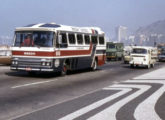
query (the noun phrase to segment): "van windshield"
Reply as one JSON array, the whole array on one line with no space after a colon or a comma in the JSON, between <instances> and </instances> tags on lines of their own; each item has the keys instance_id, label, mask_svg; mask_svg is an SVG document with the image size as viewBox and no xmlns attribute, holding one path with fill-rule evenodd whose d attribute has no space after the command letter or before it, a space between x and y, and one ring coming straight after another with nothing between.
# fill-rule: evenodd
<instances>
[{"instance_id":1,"label":"van windshield","mask_svg":"<svg viewBox=\"0 0 165 120\"><path fill-rule=\"evenodd\" d=\"M113 44L107 44L107 48L110 49L114 49L115 47L115 45Z\"/></svg>"},{"instance_id":2,"label":"van windshield","mask_svg":"<svg viewBox=\"0 0 165 120\"><path fill-rule=\"evenodd\" d=\"M19 32L15 32L15 41L14 46L21 47L52 47L53 45L54 32L48 31L17 31Z\"/></svg>"},{"instance_id":3,"label":"van windshield","mask_svg":"<svg viewBox=\"0 0 165 120\"><path fill-rule=\"evenodd\" d=\"M132 53L135 54L147 54L147 50L145 49L136 48L134 49L133 49Z\"/></svg>"}]
</instances>

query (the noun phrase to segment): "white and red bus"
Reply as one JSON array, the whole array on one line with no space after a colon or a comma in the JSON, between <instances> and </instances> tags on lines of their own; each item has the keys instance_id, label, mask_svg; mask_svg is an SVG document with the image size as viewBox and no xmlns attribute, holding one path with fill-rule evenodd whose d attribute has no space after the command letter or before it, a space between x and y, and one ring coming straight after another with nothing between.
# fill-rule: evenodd
<instances>
[{"instance_id":1,"label":"white and red bus","mask_svg":"<svg viewBox=\"0 0 165 120\"><path fill-rule=\"evenodd\" d=\"M12 49L12 59L11 70L24 71L28 71L30 74L36 71L47 72L60 72L65 75L68 70L74 70L87 68L91 68L94 70L99 66L103 65L105 63L106 57L105 53L106 49L106 43L104 33L100 28L96 27L76 27L63 25L59 25L54 23L42 23L40 24L33 24L22 27L16 28L15 32L14 41Z\"/></svg>"}]
</instances>

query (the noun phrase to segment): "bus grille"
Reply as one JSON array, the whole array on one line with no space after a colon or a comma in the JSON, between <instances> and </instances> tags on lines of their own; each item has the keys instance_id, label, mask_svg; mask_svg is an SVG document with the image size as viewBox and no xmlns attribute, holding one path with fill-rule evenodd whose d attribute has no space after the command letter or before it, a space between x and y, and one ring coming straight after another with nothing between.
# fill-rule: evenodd
<instances>
[{"instance_id":1,"label":"bus grille","mask_svg":"<svg viewBox=\"0 0 165 120\"><path fill-rule=\"evenodd\" d=\"M41 67L41 59L36 59L32 58L34 59L30 58L32 59L28 58L27 59L23 58L19 58L18 62L18 66L27 67Z\"/></svg>"}]
</instances>

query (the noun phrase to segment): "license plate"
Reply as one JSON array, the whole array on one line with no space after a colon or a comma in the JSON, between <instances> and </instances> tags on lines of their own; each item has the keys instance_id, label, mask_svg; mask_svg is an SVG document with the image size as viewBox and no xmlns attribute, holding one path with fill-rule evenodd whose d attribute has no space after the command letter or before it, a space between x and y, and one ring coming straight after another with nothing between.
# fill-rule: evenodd
<instances>
[{"instance_id":1,"label":"license plate","mask_svg":"<svg viewBox=\"0 0 165 120\"><path fill-rule=\"evenodd\" d=\"M138 65L141 63L139 62L134 63L137 65Z\"/></svg>"},{"instance_id":2,"label":"license plate","mask_svg":"<svg viewBox=\"0 0 165 120\"><path fill-rule=\"evenodd\" d=\"M26 71L30 71L33 70L29 67L25 68Z\"/></svg>"}]
</instances>

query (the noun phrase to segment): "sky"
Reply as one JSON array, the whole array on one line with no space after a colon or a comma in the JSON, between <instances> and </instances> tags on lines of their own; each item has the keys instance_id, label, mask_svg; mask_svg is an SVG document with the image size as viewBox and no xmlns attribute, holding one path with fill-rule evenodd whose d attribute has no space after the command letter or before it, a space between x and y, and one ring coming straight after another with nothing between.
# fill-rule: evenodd
<instances>
[{"instance_id":1,"label":"sky","mask_svg":"<svg viewBox=\"0 0 165 120\"><path fill-rule=\"evenodd\" d=\"M14 29L17 27L23 26L34 23L45 23L54 22L58 24L61 24L81 27L94 26L100 27L105 33L108 37L113 38L115 35L115 27L120 25L128 27L128 30L132 32L136 30L140 27L148 25L159 20L165 20L165 0L0 0L0 36L10 36L12 37L14 33Z\"/></svg>"}]
</instances>

